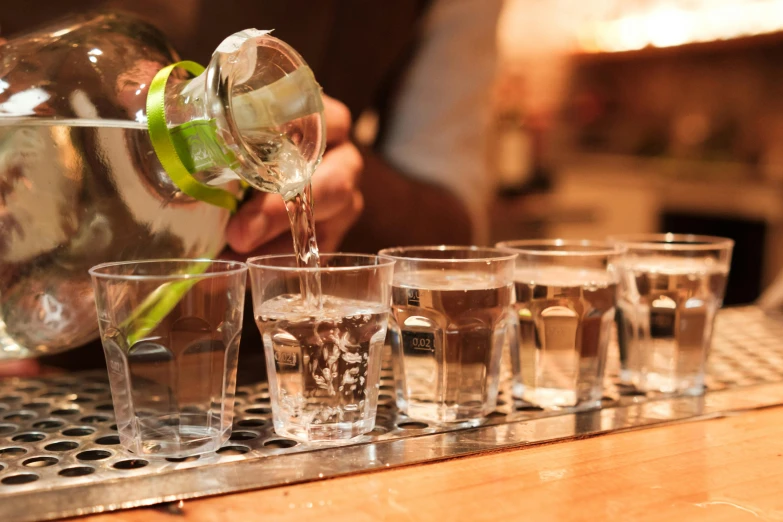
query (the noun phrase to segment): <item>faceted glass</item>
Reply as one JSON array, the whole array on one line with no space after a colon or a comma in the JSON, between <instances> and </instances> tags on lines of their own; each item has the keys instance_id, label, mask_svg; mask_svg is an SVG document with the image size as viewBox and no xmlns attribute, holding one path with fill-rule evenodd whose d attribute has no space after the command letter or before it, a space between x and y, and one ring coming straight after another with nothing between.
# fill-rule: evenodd
<instances>
[{"instance_id":1,"label":"faceted glass","mask_svg":"<svg viewBox=\"0 0 783 522\"><path fill-rule=\"evenodd\" d=\"M391 337L397 385L397 399L399 408L410 417L438 422L478 421L496 409L500 364L509 308L512 302L512 278L515 256L498 250L472 247L411 247L382 250L379 255L396 261L392 297L393 320L391 324Z\"/></svg>"},{"instance_id":2,"label":"faceted glass","mask_svg":"<svg viewBox=\"0 0 783 522\"><path fill-rule=\"evenodd\" d=\"M722 303L728 278L733 242L729 239L716 237L668 234L614 236L609 240L628 249L619 267L622 275L617 320L623 382L634 386L643 391L670 393L701 394L704 390L705 369L712 335L715 316Z\"/></svg>"},{"instance_id":3,"label":"faceted glass","mask_svg":"<svg viewBox=\"0 0 783 522\"><path fill-rule=\"evenodd\" d=\"M255 318L264 343L275 432L281 435L308 442L349 440L373 430L375 423L383 344L387 330L393 262L373 256L346 254L320 255L320 268L298 268L295 256L264 256L249 259ZM321 295L315 299L302 298L302 286L313 278L320 279Z\"/></svg>"},{"instance_id":4,"label":"faceted glass","mask_svg":"<svg viewBox=\"0 0 783 522\"><path fill-rule=\"evenodd\" d=\"M516 296L515 313L510 345L514 378L513 383L515 395L533 405L547 409L574 407L587 408L600 406L607 355L607 348L614 320L618 277L615 266L622 249L607 244L587 241L531 240L503 242L496 246L518 253L514 277Z\"/></svg>"},{"instance_id":5,"label":"faceted glass","mask_svg":"<svg viewBox=\"0 0 783 522\"><path fill-rule=\"evenodd\" d=\"M238 354L242 323L247 268L242 262L191 260L156 260L103 264L91 269L102 341L106 358L118 430L123 448L137 455L155 457L182 457L215 451L229 438L232 427Z\"/></svg>"}]
</instances>

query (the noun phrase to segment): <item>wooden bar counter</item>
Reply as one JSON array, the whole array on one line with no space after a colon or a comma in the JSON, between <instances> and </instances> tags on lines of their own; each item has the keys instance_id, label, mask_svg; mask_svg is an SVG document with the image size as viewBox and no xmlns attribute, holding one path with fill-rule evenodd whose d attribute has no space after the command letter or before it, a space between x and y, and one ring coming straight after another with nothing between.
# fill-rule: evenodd
<instances>
[{"instance_id":1,"label":"wooden bar counter","mask_svg":"<svg viewBox=\"0 0 783 522\"><path fill-rule=\"evenodd\" d=\"M330 522L472 520L643 521L783 521L783 406L733 414L717 419L686 422L583 439L471 456L447 461L307 483L189 501L177 505L131 510L81 518L77 522L170 522L276 521L281 520Z\"/></svg>"}]
</instances>

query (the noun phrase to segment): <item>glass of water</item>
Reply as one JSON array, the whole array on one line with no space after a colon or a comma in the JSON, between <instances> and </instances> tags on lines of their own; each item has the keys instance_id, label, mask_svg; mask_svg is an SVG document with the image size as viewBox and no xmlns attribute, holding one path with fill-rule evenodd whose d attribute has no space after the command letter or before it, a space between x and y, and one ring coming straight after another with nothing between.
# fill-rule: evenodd
<instances>
[{"instance_id":1,"label":"glass of water","mask_svg":"<svg viewBox=\"0 0 783 522\"><path fill-rule=\"evenodd\" d=\"M294 255L263 256L249 259L255 319L263 340L266 358L275 432L281 435L309 442L342 441L358 437L374 429L379 389L382 352L388 321L393 262L374 256L347 254L321 254L318 268L298 268ZM320 280L321 295L303 300L301 289L314 280Z\"/></svg>"},{"instance_id":2,"label":"glass of water","mask_svg":"<svg viewBox=\"0 0 783 522\"><path fill-rule=\"evenodd\" d=\"M667 234L643 234L611 237L609 241L627 247L627 253L620 264L622 275L617 317L621 364L621 381L645 392L699 394L704 391L705 370L716 312L722 304L727 282L733 245L733 241L725 238L706 236Z\"/></svg>"},{"instance_id":3,"label":"glass of water","mask_svg":"<svg viewBox=\"0 0 783 522\"><path fill-rule=\"evenodd\" d=\"M510 344L513 373L514 395L545 410L573 407L591 408L600 406L607 355L607 348L614 323L618 277L616 266L623 248L600 242L555 240L528 240L498 243L497 247L518 253L514 277L516 298L514 319L516 328Z\"/></svg>"},{"instance_id":4,"label":"glass of water","mask_svg":"<svg viewBox=\"0 0 783 522\"><path fill-rule=\"evenodd\" d=\"M121 443L125 449L139 456L158 457L183 457L216 451L230 437L232 427L238 354L242 323L247 266L239 262L200 260L153 260L102 264L91 268L100 331L107 364L115 414Z\"/></svg>"},{"instance_id":5,"label":"glass of water","mask_svg":"<svg viewBox=\"0 0 783 522\"><path fill-rule=\"evenodd\" d=\"M392 345L396 379L398 407L410 417L437 422L478 421L496 408L499 380L500 360L513 293L511 284L514 266L514 254L490 248L436 246L385 249L378 255L396 261L392 294Z\"/></svg>"}]
</instances>

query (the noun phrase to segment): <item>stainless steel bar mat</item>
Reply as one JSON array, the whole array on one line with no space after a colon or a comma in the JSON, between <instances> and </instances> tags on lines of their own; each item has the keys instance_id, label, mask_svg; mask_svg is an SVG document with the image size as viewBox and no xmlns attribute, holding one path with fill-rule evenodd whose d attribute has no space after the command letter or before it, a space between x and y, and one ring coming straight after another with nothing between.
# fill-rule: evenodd
<instances>
[{"instance_id":1,"label":"stainless steel bar mat","mask_svg":"<svg viewBox=\"0 0 783 522\"><path fill-rule=\"evenodd\" d=\"M783 404L783 319L770 317L754 306L721 310L717 320L710 363L709 393L702 397L643 397L607 382L603 409L596 411L565 411L554 413L540 412L510 398L507 381L497 411L481 426L454 425L435 426L405 418L396 411L390 365L387 358L383 371L377 429L356 444L307 446L275 435L271 427L269 394L265 383L237 389L235 426L231 439L217 454L187 459L144 460L125 453L120 449L105 372L73 374L43 379L0 379L0 522L17 522L50 519L326 478L340 475L449 458L474 453L644 427L662 423L717 416L727 412Z\"/></svg>"}]
</instances>

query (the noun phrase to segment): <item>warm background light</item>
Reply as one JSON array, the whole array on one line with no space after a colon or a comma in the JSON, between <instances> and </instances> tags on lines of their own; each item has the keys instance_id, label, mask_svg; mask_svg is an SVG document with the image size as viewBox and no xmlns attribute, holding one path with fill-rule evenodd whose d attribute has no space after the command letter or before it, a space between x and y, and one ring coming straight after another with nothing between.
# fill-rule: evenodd
<instances>
[{"instance_id":1,"label":"warm background light","mask_svg":"<svg viewBox=\"0 0 783 522\"><path fill-rule=\"evenodd\" d=\"M588 2L577 0L508 0L499 27L500 51L512 58L527 49L551 49L555 45L576 52L626 52L650 47L663 48L692 43L716 41L772 33L783 30L783 0L592 0Z\"/></svg>"},{"instance_id":2,"label":"warm background light","mask_svg":"<svg viewBox=\"0 0 783 522\"><path fill-rule=\"evenodd\" d=\"M656 2L651 8L636 10L631 7L618 17L586 24L577 30L578 50L584 52L625 52L650 47L664 48L691 43L708 42L773 33L783 29L783 0L700 0L702 1Z\"/></svg>"}]
</instances>

